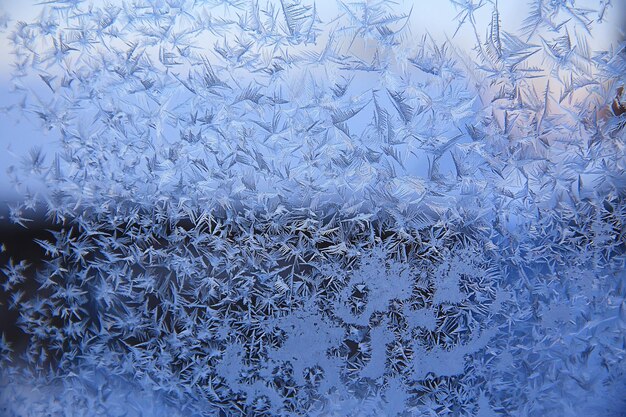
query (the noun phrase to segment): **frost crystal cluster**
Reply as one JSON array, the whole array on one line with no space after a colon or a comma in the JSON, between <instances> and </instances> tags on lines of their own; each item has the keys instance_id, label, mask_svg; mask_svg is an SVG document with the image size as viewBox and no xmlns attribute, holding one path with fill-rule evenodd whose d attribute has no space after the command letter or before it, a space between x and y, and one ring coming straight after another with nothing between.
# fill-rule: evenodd
<instances>
[{"instance_id":1,"label":"frost crystal cluster","mask_svg":"<svg viewBox=\"0 0 626 417\"><path fill-rule=\"evenodd\" d=\"M623 416L626 411L626 92L626 44L616 40L601 51L591 45L592 36L616 6L607 1L531 0L521 29L503 22L496 1L451 0L457 11L457 32L443 43L410 22L423 3L268 0L144 0L98 2L46 1L37 20L9 23L6 32L13 51L15 103L3 117L30 118L58 147L34 149L6 171L23 198L10 207L10 221L27 226L35 211L44 209L52 231L38 242L46 257L35 266L16 258L3 264L2 293L28 343L20 349L4 336L0 345L0 415L8 416ZM475 39L473 51L455 44L460 37ZM485 12L492 17L483 23L476 15Z\"/></svg>"}]
</instances>

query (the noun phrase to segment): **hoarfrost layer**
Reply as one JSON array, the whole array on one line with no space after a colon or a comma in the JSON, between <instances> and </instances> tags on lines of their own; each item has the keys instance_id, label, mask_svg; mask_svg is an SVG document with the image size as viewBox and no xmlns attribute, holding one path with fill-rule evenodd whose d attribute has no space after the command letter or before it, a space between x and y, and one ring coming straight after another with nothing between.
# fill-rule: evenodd
<instances>
[{"instance_id":1,"label":"hoarfrost layer","mask_svg":"<svg viewBox=\"0 0 626 417\"><path fill-rule=\"evenodd\" d=\"M10 41L15 55L12 83L18 97L7 115L34 120L60 150L49 154L36 147L7 172L23 198L10 206L10 220L27 227L34 210L43 207L54 227L50 239L38 241L47 256L36 267L12 258L4 267L3 291L29 344L20 351L2 338L0 407L5 415L293 415L618 416L626 412L625 325L625 198L626 48L616 40L603 51L591 48L592 35L615 8L608 1L588 2L533 0L520 30L501 21L497 2L451 1L458 11L456 31L443 43L409 22L420 6L387 2L338 2L333 10L305 1L138 1L101 4L78 1L47 1L36 21L11 23ZM475 39L474 50L460 50L455 40L462 36ZM475 16L487 10L491 17L484 26Z\"/></svg>"}]
</instances>

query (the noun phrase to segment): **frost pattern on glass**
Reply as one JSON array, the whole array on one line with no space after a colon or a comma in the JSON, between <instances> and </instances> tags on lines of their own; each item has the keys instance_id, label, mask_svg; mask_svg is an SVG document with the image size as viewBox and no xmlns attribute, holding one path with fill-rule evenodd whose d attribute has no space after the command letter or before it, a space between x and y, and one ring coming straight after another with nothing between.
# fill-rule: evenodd
<instances>
[{"instance_id":1,"label":"frost pattern on glass","mask_svg":"<svg viewBox=\"0 0 626 417\"><path fill-rule=\"evenodd\" d=\"M626 276L625 257L626 181L625 124L626 44L616 42L603 50L593 50L588 43L613 6L608 1L532 0L520 31L501 21L496 1L451 0L458 12L456 32L443 44L409 22L420 6L382 2L333 2L334 11L309 1L185 0L111 2L100 5L73 0L45 2L36 21L7 23L14 57L13 86L18 96L7 115L35 120L47 141L59 140L58 152L34 148L7 172L24 199L9 208L10 221L27 227L34 210L42 206L57 228L38 242L46 252L45 267L35 268L16 258L3 267L2 288L30 343L20 352L4 336L0 343L0 405L2 415L232 416L619 416L626 412ZM458 35L477 39L472 52L454 46ZM491 9L492 17L485 28L473 17L478 10Z\"/></svg>"}]
</instances>

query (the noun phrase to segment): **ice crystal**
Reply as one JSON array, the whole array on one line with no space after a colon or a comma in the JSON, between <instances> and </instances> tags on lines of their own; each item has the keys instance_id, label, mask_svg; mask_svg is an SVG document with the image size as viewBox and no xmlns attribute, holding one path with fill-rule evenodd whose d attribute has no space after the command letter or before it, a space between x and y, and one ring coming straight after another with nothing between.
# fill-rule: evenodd
<instances>
[{"instance_id":1,"label":"ice crystal","mask_svg":"<svg viewBox=\"0 0 626 417\"><path fill-rule=\"evenodd\" d=\"M6 173L22 197L8 206L8 220L20 227L36 227L36 212L44 210L49 232L32 240L41 248L41 259L30 261L4 257L1 300L15 318L0 342L0 415L205 416L423 416L617 416L625 413L626 239L626 104L626 43L615 40L601 48L592 40L618 6L606 1L532 0L519 30L503 18L497 1L451 0L457 15L446 43L410 23L424 5L379 1L316 3L306 0L186 0L89 2L72 0L42 2L37 19L14 22L0 12L0 23L14 52L11 84L17 97L4 117L30 119L55 147L43 143L20 155ZM461 37L474 41L473 49L464 48Z\"/></svg>"}]
</instances>

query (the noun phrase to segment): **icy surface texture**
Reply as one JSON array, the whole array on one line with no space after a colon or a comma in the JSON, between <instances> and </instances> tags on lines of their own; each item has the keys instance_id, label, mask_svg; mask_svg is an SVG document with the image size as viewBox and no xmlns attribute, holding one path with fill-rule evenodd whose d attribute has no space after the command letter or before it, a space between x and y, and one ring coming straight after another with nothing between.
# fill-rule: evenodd
<instances>
[{"instance_id":1,"label":"icy surface texture","mask_svg":"<svg viewBox=\"0 0 626 417\"><path fill-rule=\"evenodd\" d=\"M28 226L33 209L43 206L55 230L39 243L46 251L45 265L35 268L15 259L3 267L2 289L29 343L20 351L4 337L0 346L0 413L4 416L382 416L621 416L626 412L626 278L625 267L626 127L626 49L618 40L597 51L589 43L613 6L608 1L532 0L521 29L502 22L495 2L456 1L458 28L444 44L409 22L421 6L383 1L333 3L333 13L309 1L180 0L89 3L72 0L45 2L36 21L8 23L15 63L12 81L18 98L6 117L27 117L40 125L43 141L60 141L56 153L34 149L7 172L24 199L10 208L11 221ZM460 36L476 39L473 51L454 46ZM473 16L486 9L493 15L485 26Z\"/></svg>"}]
</instances>

